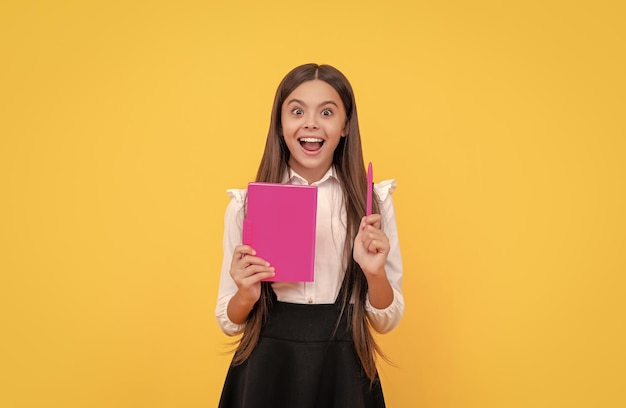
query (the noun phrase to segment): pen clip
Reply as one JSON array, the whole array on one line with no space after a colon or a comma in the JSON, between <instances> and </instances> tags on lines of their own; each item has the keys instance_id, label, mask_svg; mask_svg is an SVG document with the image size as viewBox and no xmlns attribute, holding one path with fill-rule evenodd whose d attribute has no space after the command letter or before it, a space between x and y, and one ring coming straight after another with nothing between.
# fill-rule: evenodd
<instances>
[{"instance_id":1,"label":"pen clip","mask_svg":"<svg viewBox=\"0 0 626 408\"><path fill-rule=\"evenodd\" d=\"M372 206L373 184L373 172L372 163L370 162L368 166L367 175L367 189L366 210L366 214L367 216L371 215L372 211Z\"/></svg>"}]
</instances>

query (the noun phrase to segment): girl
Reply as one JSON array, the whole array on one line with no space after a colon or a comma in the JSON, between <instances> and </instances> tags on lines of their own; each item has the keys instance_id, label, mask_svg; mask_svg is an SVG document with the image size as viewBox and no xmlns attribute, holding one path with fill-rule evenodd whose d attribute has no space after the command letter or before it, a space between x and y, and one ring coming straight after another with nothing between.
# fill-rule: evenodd
<instances>
[{"instance_id":1,"label":"girl","mask_svg":"<svg viewBox=\"0 0 626 408\"><path fill-rule=\"evenodd\" d=\"M228 190L231 197L225 216L224 254L216 313L221 328L228 335L242 334L223 388L219 407L320 407L385 407L384 398L376 367L376 354L384 358L370 330L385 333L397 326L403 314L404 302L401 290L402 267L392 197L396 182L391 180L375 185L374 214L365 217L367 184L354 95L350 84L342 73L328 65L306 64L293 69L281 82L276 93L265 149L255 181L315 185L318 189L316 250L314 282L261 282L275 274L272 266L256 255L254 248L241 244L246 195L246 190Z\"/></svg>"}]
</instances>

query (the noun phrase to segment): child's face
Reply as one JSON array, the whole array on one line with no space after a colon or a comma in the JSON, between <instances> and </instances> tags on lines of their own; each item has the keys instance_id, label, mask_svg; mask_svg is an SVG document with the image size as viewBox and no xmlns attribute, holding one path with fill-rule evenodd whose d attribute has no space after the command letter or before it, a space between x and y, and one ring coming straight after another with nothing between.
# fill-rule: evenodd
<instances>
[{"instance_id":1,"label":"child's face","mask_svg":"<svg viewBox=\"0 0 626 408\"><path fill-rule=\"evenodd\" d=\"M281 115L283 136L290 152L289 166L310 183L317 181L325 174L332 164L334 151L340 140L347 132L346 112L340 97L336 91L327 83L321 80L311 80L303 83L294 90L285 100L282 106Z\"/></svg>"}]
</instances>

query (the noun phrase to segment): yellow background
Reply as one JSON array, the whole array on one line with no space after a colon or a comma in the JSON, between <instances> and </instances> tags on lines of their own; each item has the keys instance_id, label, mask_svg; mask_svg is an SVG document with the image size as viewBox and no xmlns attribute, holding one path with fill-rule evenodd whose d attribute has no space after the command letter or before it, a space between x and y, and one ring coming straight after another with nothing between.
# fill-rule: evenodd
<instances>
[{"instance_id":1,"label":"yellow background","mask_svg":"<svg viewBox=\"0 0 626 408\"><path fill-rule=\"evenodd\" d=\"M626 407L625 247L626 241L625 10L620 1L388 1L341 2L113 1L4 1L0 7L0 331L0 407L215 407L230 358L227 337L220 332L213 315L221 258L221 239L227 188L242 187L254 176L261 155L275 87L288 70L304 62L330 63L345 72L356 90L366 160L375 162L377 179L397 178L396 206L405 268L406 315L398 329L378 339L397 366L380 365L389 407Z\"/></svg>"}]
</instances>

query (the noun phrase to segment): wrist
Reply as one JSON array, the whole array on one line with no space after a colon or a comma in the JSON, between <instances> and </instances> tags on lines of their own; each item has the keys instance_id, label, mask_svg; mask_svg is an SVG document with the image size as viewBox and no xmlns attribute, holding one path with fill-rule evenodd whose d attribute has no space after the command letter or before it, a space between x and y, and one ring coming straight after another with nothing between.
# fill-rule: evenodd
<instances>
[{"instance_id":1,"label":"wrist","mask_svg":"<svg viewBox=\"0 0 626 408\"><path fill-rule=\"evenodd\" d=\"M371 305L377 309L386 309L393 301L394 296L392 287L383 269L383 273L370 276L365 275L368 283L368 298Z\"/></svg>"},{"instance_id":2,"label":"wrist","mask_svg":"<svg viewBox=\"0 0 626 408\"><path fill-rule=\"evenodd\" d=\"M241 291L237 291L230 300L228 304L227 310L227 314L230 320L234 323L238 324L242 324L246 322L251 311L256 301L246 297L242 295Z\"/></svg>"},{"instance_id":3,"label":"wrist","mask_svg":"<svg viewBox=\"0 0 626 408\"><path fill-rule=\"evenodd\" d=\"M370 282L375 283L376 281L383 280L387 281L387 277L385 267L377 269L372 270L361 268L369 284Z\"/></svg>"},{"instance_id":4,"label":"wrist","mask_svg":"<svg viewBox=\"0 0 626 408\"><path fill-rule=\"evenodd\" d=\"M248 296L239 289L235 294L231 300L235 306L243 310L251 310L258 299Z\"/></svg>"}]
</instances>

